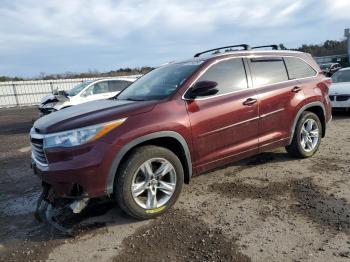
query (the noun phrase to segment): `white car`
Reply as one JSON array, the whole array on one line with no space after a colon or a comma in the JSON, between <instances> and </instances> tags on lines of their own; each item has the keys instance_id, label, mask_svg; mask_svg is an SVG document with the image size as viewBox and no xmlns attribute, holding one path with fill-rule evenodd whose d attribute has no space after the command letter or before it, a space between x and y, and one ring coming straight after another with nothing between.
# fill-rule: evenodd
<instances>
[{"instance_id":1,"label":"white car","mask_svg":"<svg viewBox=\"0 0 350 262\"><path fill-rule=\"evenodd\" d=\"M329 95L332 104L332 108L337 109L344 109L349 110L350 108L350 67L348 68L344 68L338 71L332 76L333 84L330 86Z\"/></svg>"},{"instance_id":2,"label":"white car","mask_svg":"<svg viewBox=\"0 0 350 262\"><path fill-rule=\"evenodd\" d=\"M78 84L68 91L56 91L52 94L45 96L41 101L39 106L40 116L45 115L55 111L75 105L80 104L91 101L102 99L107 99L115 96L121 91L128 86L138 78L133 78L119 77L117 78L108 78L100 79L92 81L85 81Z\"/></svg>"}]
</instances>

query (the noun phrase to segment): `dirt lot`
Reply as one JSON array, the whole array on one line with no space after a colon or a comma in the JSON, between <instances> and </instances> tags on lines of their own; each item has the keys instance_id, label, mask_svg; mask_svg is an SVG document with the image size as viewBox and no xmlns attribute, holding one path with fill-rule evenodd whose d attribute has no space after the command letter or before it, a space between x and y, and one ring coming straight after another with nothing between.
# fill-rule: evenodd
<instances>
[{"instance_id":1,"label":"dirt lot","mask_svg":"<svg viewBox=\"0 0 350 262\"><path fill-rule=\"evenodd\" d=\"M350 114L336 114L317 155L311 159L298 160L290 158L283 149L267 152L232 165L194 178L189 186L186 186L176 206L166 216L150 221L137 221L124 215L113 202L103 202L99 205L92 204L75 221L81 232L74 238L63 237L35 220L32 213L40 190L39 181L32 173L29 164L28 131L37 112L33 107L19 110L12 109L0 110L0 261L154 261L350 261Z\"/></svg>"}]
</instances>

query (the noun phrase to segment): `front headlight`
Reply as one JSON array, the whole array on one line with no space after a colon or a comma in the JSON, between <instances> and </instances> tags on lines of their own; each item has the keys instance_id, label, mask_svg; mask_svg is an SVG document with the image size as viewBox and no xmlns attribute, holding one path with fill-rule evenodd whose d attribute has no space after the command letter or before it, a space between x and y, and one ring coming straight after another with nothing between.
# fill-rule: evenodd
<instances>
[{"instance_id":1,"label":"front headlight","mask_svg":"<svg viewBox=\"0 0 350 262\"><path fill-rule=\"evenodd\" d=\"M101 137L113 129L125 122L126 118L104 123L85 127L77 129L62 132L46 135L44 138L44 148L61 147L70 147L80 145L85 143L91 141L95 140Z\"/></svg>"}]
</instances>

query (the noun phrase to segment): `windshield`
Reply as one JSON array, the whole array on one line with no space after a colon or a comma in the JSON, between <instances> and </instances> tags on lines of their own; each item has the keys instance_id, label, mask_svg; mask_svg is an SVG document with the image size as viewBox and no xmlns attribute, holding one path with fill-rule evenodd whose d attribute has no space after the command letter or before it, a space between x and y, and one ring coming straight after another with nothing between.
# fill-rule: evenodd
<instances>
[{"instance_id":1,"label":"windshield","mask_svg":"<svg viewBox=\"0 0 350 262\"><path fill-rule=\"evenodd\" d=\"M157 68L142 77L128 87L117 96L117 100L133 100L137 101L152 100L160 100L165 98L169 96L180 87L191 74L198 68L202 61L197 62L193 62L173 64L168 65Z\"/></svg>"},{"instance_id":2,"label":"windshield","mask_svg":"<svg viewBox=\"0 0 350 262\"><path fill-rule=\"evenodd\" d=\"M67 92L68 96L72 96L71 97L76 95L81 91L88 85L93 81L85 81L83 82L82 82L78 84L68 91Z\"/></svg>"},{"instance_id":3,"label":"windshield","mask_svg":"<svg viewBox=\"0 0 350 262\"><path fill-rule=\"evenodd\" d=\"M350 82L350 70L342 70L344 71L339 71L335 73L332 77L333 83L346 82Z\"/></svg>"}]
</instances>

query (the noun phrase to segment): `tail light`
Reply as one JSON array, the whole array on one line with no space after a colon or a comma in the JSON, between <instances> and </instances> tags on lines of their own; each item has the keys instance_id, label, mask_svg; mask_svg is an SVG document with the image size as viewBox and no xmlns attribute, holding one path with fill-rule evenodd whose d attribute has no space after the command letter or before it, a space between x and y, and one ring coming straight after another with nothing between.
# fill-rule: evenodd
<instances>
[{"instance_id":1,"label":"tail light","mask_svg":"<svg viewBox=\"0 0 350 262\"><path fill-rule=\"evenodd\" d=\"M333 83L332 78L326 78L324 81L324 82L328 87Z\"/></svg>"},{"instance_id":2,"label":"tail light","mask_svg":"<svg viewBox=\"0 0 350 262\"><path fill-rule=\"evenodd\" d=\"M325 85L325 91L328 96L329 93L329 89L332 83L333 83L332 78L327 78L323 81Z\"/></svg>"}]
</instances>

